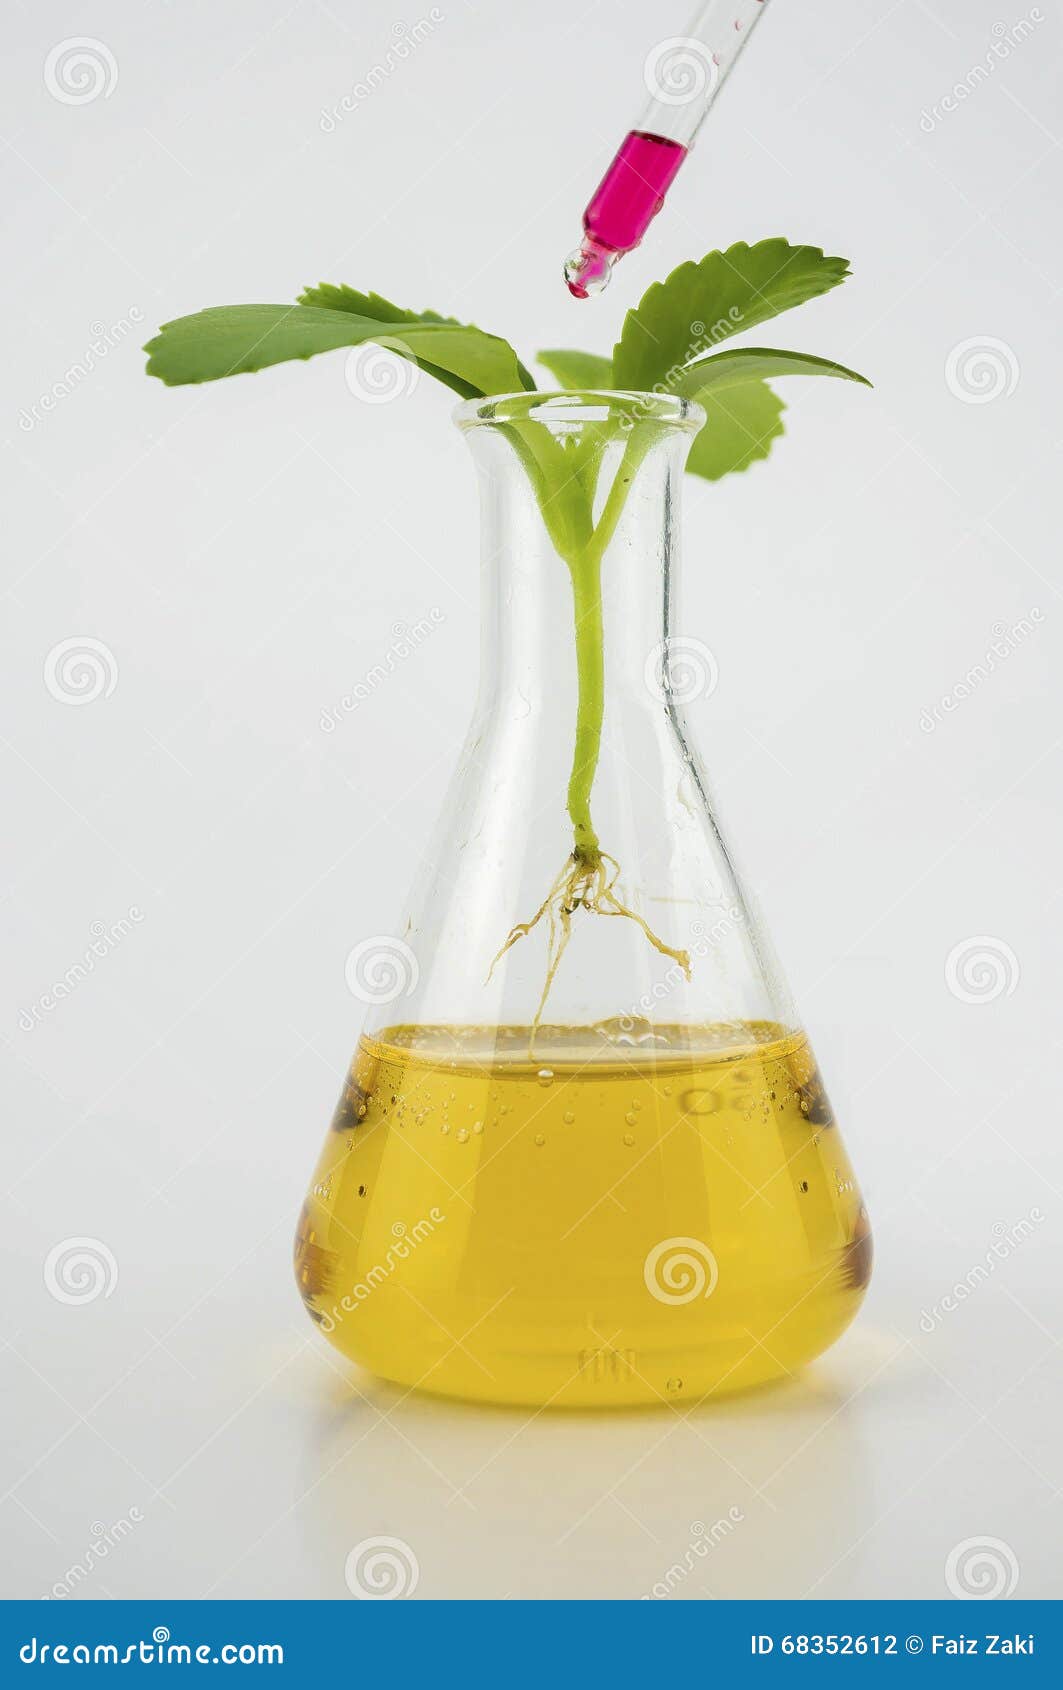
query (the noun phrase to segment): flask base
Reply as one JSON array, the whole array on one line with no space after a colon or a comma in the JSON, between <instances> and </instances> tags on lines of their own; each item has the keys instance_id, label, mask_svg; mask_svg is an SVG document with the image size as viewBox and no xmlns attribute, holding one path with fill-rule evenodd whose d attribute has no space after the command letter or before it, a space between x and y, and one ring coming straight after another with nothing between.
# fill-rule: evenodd
<instances>
[{"instance_id":1,"label":"flask base","mask_svg":"<svg viewBox=\"0 0 1063 1690\"><path fill-rule=\"evenodd\" d=\"M862 1294L841 1293L819 1309L816 1321L805 1318L790 1333L784 1321L765 1339L756 1341L747 1330L714 1333L712 1342L665 1350L640 1349L625 1343L622 1333L610 1344L590 1333L573 1333L571 1345L561 1350L534 1352L523 1334L519 1351L483 1346L474 1360L463 1354L432 1320L408 1334L401 1356L392 1344L346 1343L329 1334L346 1358L402 1389L478 1404L558 1410L597 1410L642 1407L693 1407L795 1375L840 1338L860 1307Z\"/></svg>"},{"instance_id":2,"label":"flask base","mask_svg":"<svg viewBox=\"0 0 1063 1690\"><path fill-rule=\"evenodd\" d=\"M870 1275L871 1249L868 1219L804 1035L766 1024L724 1027L666 1028L601 1040L602 1029L540 1028L532 1055L528 1028L396 1028L360 1047L301 1218L296 1250L296 1278L311 1316L343 1355L398 1385L473 1401L567 1408L692 1403L794 1372L832 1344L856 1314Z\"/></svg>"}]
</instances>

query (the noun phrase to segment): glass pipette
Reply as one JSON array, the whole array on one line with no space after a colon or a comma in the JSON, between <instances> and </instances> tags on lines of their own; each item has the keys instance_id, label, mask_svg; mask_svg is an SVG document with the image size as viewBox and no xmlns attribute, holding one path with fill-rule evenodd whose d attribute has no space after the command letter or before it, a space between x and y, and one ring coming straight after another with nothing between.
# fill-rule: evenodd
<instances>
[{"instance_id":1,"label":"glass pipette","mask_svg":"<svg viewBox=\"0 0 1063 1690\"><path fill-rule=\"evenodd\" d=\"M584 213L584 236L580 247L566 259L564 275L572 295L583 299L606 288L616 261L639 244L654 216L660 211L666 194L722 86L764 10L767 0L709 0L689 27L688 35L663 39L647 54L643 77L651 98L637 125L626 136Z\"/></svg>"}]
</instances>

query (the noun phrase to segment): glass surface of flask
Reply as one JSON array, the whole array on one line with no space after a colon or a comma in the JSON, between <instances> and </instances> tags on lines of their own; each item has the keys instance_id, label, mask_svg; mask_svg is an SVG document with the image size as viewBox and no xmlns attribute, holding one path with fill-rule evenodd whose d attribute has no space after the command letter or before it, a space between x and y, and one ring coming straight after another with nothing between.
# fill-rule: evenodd
<instances>
[{"instance_id":1,"label":"glass surface of flask","mask_svg":"<svg viewBox=\"0 0 1063 1690\"><path fill-rule=\"evenodd\" d=\"M343 1354L399 1385L463 1398L562 1407L692 1402L794 1370L831 1345L855 1315L870 1276L871 1248L866 1212L807 1039L721 832L683 707L713 682L711 653L674 635L682 466L704 414L693 402L651 394L529 394L466 402L456 413L479 470L482 519L482 658L475 715L404 922L375 958L378 989L299 1221L295 1274L309 1313Z\"/></svg>"}]
</instances>

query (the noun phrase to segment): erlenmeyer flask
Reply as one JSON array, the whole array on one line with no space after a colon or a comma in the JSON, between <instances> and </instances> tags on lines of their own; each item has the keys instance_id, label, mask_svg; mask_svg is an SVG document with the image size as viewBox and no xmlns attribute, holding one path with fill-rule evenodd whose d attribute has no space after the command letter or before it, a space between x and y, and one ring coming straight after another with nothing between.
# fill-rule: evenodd
<instances>
[{"instance_id":1,"label":"erlenmeyer flask","mask_svg":"<svg viewBox=\"0 0 1063 1690\"><path fill-rule=\"evenodd\" d=\"M794 1369L827 1347L852 1320L870 1276L867 1216L805 1035L726 848L684 720L683 698L712 679L708 650L672 636L682 468L703 413L690 402L649 394L534 394L465 403L456 414L479 467L482 509L483 674L474 720L404 925L352 953L371 1011L301 1216L296 1253L297 1280L310 1313L342 1353L391 1381L457 1397L564 1406L692 1401Z\"/></svg>"}]
</instances>

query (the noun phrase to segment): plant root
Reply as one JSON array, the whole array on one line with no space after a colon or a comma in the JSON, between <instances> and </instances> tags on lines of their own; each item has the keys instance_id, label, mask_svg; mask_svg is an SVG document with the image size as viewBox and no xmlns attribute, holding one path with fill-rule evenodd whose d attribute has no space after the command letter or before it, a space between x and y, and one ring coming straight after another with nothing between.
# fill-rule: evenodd
<instances>
[{"instance_id":1,"label":"plant root","mask_svg":"<svg viewBox=\"0 0 1063 1690\"><path fill-rule=\"evenodd\" d=\"M549 994L571 935L572 917L580 907L595 915L624 918L635 922L655 950L679 964L688 982L691 977L690 957L688 951L671 947L652 930L644 918L621 902L613 891L620 872L619 862L596 847L577 846L552 884L546 897L530 920L516 924L493 959L488 974L489 980L500 959L520 940L526 937L545 919L548 924L547 972L531 1030L533 1042L540 1025Z\"/></svg>"}]
</instances>

